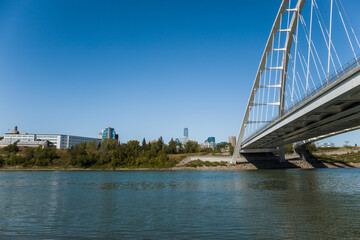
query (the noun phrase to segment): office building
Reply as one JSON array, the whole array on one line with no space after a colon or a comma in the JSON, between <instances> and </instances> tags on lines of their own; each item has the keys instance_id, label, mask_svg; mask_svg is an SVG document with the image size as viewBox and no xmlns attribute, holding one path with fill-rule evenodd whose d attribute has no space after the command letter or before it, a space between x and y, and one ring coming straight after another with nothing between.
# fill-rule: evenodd
<instances>
[{"instance_id":1,"label":"office building","mask_svg":"<svg viewBox=\"0 0 360 240\"><path fill-rule=\"evenodd\" d=\"M211 142L215 143L215 137L208 137L206 141L205 139L205 142Z\"/></svg>"},{"instance_id":2,"label":"office building","mask_svg":"<svg viewBox=\"0 0 360 240\"><path fill-rule=\"evenodd\" d=\"M115 129L110 127L108 127L106 128L99 133L99 138L103 140L106 139L114 139L118 140L118 134L116 134Z\"/></svg>"},{"instance_id":3,"label":"office building","mask_svg":"<svg viewBox=\"0 0 360 240\"><path fill-rule=\"evenodd\" d=\"M209 142L205 141L207 142L200 144L200 146L202 149L206 148L210 148L214 149L216 147L216 143L214 142Z\"/></svg>"},{"instance_id":4,"label":"office building","mask_svg":"<svg viewBox=\"0 0 360 240\"><path fill-rule=\"evenodd\" d=\"M188 128L184 128L184 136L188 138L189 137L188 132Z\"/></svg>"},{"instance_id":5,"label":"office building","mask_svg":"<svg viewBox=\"0 0 360 240\"><path fill-rule=\"evenodd\" d=\"M230 136L229 138L229 142L234 148L236 145L236 137L234 136Z\"/></svg>"},{"instance_id":6,"label":"office building","mask_svg":"<svg viewBox=\"0 0 360 240\"><path fill-rule=\"evenodd\" d=\"M101 139L95 138L84 137L68 135L56 134L37 134L19 133L16 126L13 132L9 133L4 133L4 144L8 143L9 144L15 144L13 143L20 144L19 146L28 144L31 145L37 145L31 142L38 141L45 141L43 142L50 141L51 145L59 149L67 149L72 147L79 143L83 143L92 142L101 143Z\"/></svg>"},{"instance_id":7,"label":"office building","mask_svg":"<svg viewBox=\"0 0 360 240\"><path fill-rule=\"evenodd\" d=\"M320 147L327 148L331 147L335 147L335 144L330 142L329 143L325 142L321 144ZM344 146L346 146L345 144Z\"/></svg>"}]
</instances>

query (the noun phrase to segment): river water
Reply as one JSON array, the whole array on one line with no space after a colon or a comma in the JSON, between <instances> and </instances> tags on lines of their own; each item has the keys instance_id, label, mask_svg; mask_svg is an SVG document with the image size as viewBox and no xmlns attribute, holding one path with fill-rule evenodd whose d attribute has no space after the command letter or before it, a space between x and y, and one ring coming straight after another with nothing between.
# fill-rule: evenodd
<instances>
[{"instance_id":1,"label":"river water","mask_svg":"<svg viewBox=\"0 0 360 240\"><path fill-rule=\"evenodd\" d=\"M91 171L68 172L64 171L34 171L0 172L0 239L190 239L348 239L358 239L360 235L360 169L317 169L315 170L271 170L237 171L124 171L117 172Z\"/></svg>"}]
</instances>

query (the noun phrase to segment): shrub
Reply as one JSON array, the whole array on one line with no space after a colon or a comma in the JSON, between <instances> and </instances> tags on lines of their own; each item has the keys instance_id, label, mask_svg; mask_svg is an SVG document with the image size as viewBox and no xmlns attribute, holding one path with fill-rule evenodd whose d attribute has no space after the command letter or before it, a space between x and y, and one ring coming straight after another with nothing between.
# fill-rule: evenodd
<instances>
[{"instance_id":1,"label":"shrub","mask_svg":"<svg viewBox=\"0 0 360 240\"><path fill-rule=\"evenodd\" d=\"M25 159L21 156L15 155L16 154L11 154L5 161L6 165L12 166L23 165L25 163Z\"/></svg>"},{"instance_id":2,"label":"shrub","mask_svg":"<svg viewBox=\"0 0 360 240\"><path fill-rule=\"evenodd\" d=\"M317 150L317 148L315 144L313 143L309 144L306 146L306 147L308 151L313 152Z\"/></svg>"},{"instance_id":3,"label":"shrub","mask_svg":"<svg viewBox=\"0 0 360 240\"><path fill-rule=\"evenodd\" d=\"M15 144L11 144L3 148L3 151L7 153L17 153L19 151L19 147Z\"/></svg>"},{"instance_id":4,"label":"shrub","mask_svg":"<svg viewBox=\"0 0 360 240\"><path fill-rule=\"evenodd\" d=\"M284 146L285 153L288 154L294 153L293 146L293 144L288 144Z\"/></svg>"}]
</instances>

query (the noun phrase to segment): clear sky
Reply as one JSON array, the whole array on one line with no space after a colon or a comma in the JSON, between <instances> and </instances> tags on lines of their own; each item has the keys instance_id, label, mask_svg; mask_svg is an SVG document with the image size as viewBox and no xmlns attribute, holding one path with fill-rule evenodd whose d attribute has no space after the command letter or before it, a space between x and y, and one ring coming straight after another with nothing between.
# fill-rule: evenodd
<instances>
[{"instance_id":1,"label":"clear sky","mask_svg":"<svg viewBox=\"0 0 360 240\"><path fill-rule=\"evenodd\" d=\"M1 88L0 119L0 136L18 124L20 132L37 133L56 133L95 137L103 128L110 126L116 129L122 142L134 139L140 140L144 137L148 140L156 139L162 135L165 141L182 136L184 127L189 127L189 138L202 142L209 136L215 136L217 142L227 141L229 136L238 134L249 95L262 53L281 1L199 0L130 0L122 1L10 0L0 2L0 84ZM358 0L343 0L355 30L360 33L360 8ZM341 146L346 138L360 145L359 132L353 132L330 140Z\"/></svg>"}]
</instances>

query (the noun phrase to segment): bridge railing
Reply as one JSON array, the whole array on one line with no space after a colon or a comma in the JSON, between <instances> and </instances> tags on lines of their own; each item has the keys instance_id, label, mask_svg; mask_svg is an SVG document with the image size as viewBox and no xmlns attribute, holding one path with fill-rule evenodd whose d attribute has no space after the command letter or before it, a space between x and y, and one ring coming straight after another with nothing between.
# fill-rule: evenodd
<instances>
[{"instance_id":1,"label":"bridge railing","mask_svg":"<svg viewBox=\"0 0 360 240\"><path fill-rule=\"evenodd\" d=\"M305 101L311 98L316 94L321 91L328 86L333 84L343 76L358 66L359 66L360 60L360 54L355 58L354 58L345 64L335 72L318 84L309 92L295 103L284 110L283 115L287 114L300 105ZM272 121L278 120L278 116L277 115Z\"/></svg>"},{"instance_id":2,"label":"bridge railing","mask_svg":"<svg viewBox=\"0 0 360 240\"><path fill-rule=\"evenodd\" d=\"M346 63L336 71L330 75L329 76L329 77L325 79L318 84L305 95L283 111L283 115L285 115L296 109L303 103L307 100L311 98L316 94L320 92L327 87L331 85L336 83L340 78L355 68L360 65L360 54L355 57ZM254 136L260 132L268 126L274 122L279 119L279 115L276 115L268 122L260 128L254 132L251 136L247 137L244 141L245 141Z\"/></svg>"}]
</instances>

